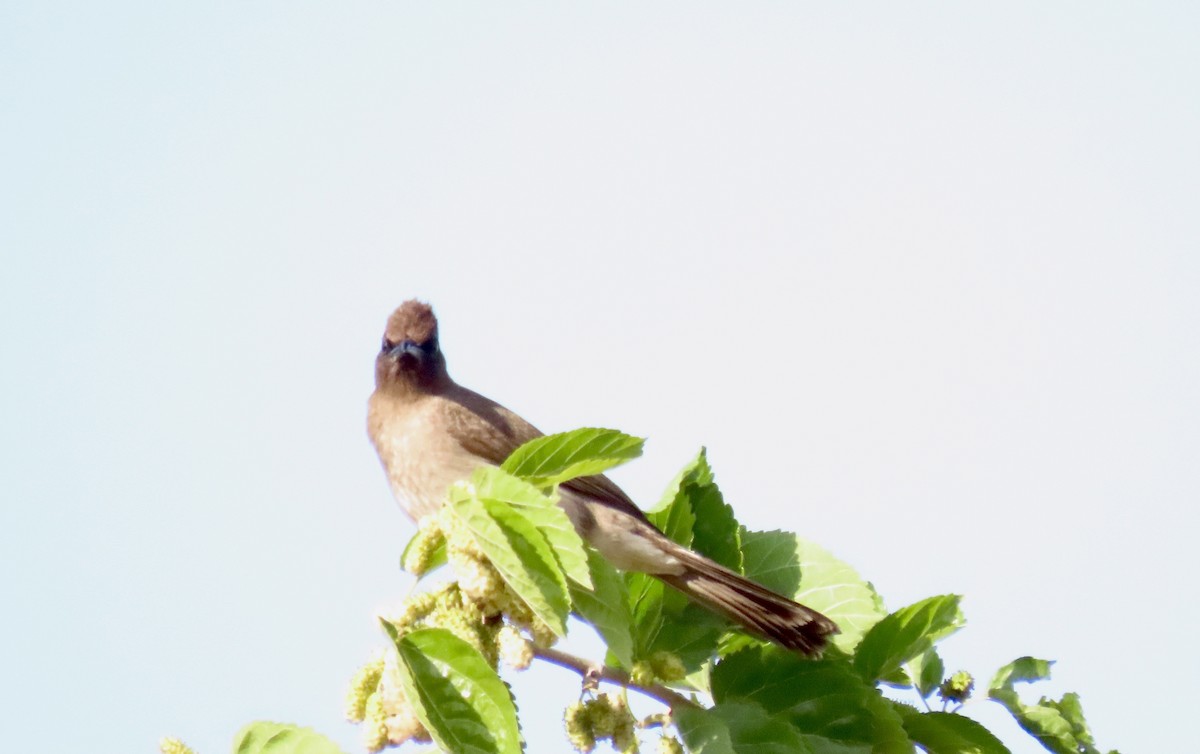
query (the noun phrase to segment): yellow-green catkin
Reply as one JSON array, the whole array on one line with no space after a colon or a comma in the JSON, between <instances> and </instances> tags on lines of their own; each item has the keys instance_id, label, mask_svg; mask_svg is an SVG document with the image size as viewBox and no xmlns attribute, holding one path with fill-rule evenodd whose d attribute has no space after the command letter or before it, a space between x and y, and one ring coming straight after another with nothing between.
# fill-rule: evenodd
<instances>
[{"instance_id":1,"label":"yellow-green catkin","mask_svg":"<svg viewBox=\"0 0 1200 754\"><path fill-rule=\"evenodd\" d=\"M158 743L160 754L195 754L194 750L185 744L182 740L172 737L163 737Z\"/></svg>"},{"instance_id":2,"label":"yellow-green catkin","mask_svg":"<svg viewBox=\"0 0 1200 754\"><path fill-rule=\"evenodd\" d=\"M380 652L367 663L358 669L351 679L345 702L345 715L347 720L351 722L362 722L366 713L367 699L377 690L384 667L384 654Z\"/></svg>"}]
</instances>

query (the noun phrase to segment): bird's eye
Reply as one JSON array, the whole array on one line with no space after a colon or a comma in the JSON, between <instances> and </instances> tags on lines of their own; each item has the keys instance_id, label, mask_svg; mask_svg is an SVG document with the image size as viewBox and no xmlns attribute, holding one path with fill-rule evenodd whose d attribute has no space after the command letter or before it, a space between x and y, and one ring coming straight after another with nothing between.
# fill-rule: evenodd
<instances>
[{"instance_id":1,"label":"bird's eye","mask_svg":"<svg viewBox=\"0 0 1200 754\"><path fill-rule=\"evenodd\" d=\"M381 350L383 352L389 351L396 345L385 336L383 336Z\"/></svg>"}]
</instances>

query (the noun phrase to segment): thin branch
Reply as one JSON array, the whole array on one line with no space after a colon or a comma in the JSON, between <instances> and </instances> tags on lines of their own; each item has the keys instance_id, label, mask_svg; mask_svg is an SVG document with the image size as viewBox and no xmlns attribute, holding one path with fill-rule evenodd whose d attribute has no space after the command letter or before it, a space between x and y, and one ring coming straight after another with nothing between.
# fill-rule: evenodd
<instances>
[{"instance_id":1,"label":"thin branch","mask_svg":"<svg viewBox=\"0 0 1200 754\"><path fill-rule=\"evenodd\" d=\"M671 689L660 684L644 685L636 684L625 671L598 663L594 663L577 656L551 648L535 648L534 653L536 657L576 672L586 679L593 678L616 684L638 691L663 703L673 710L679 707L698 707L699 705Z\"/></svg>"}]
</instances>

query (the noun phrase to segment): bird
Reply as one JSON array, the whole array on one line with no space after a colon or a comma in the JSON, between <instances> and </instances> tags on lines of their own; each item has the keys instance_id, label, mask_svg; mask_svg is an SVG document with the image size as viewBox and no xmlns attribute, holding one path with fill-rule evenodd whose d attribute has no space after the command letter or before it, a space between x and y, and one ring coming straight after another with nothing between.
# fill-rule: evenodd
<instances>
[{"instance_id":1,"label":"bird","mask_svg":"<svg viewBox=\"0 0 1200 754\"><path fill-rule=\"evenodd\" d=\"M368 433L383 466L395 499L415 522L440 510L454 481L468 480L478 466L498 466L519 446L544 434L511 410L459 384L450 377L440 343L436 317L430 304L414 299L405 301L389 315L375 364L375 388L368 401ZM572 479L560 484L558 501L582 539L617 569L646 573L753 633L806 656L818 656L838 626L828 617L771 590L675 542L662 533L620 487L603 474Z\"/></svg>"}]
</instances>

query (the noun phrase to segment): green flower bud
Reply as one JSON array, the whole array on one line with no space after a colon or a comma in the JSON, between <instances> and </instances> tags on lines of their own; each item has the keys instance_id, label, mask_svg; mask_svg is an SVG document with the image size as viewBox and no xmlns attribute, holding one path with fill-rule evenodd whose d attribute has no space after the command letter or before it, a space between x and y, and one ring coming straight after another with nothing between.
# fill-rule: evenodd
<instances>
[{"instance_id":1,"label":"green flower bud","mask_svg":"<svg viewBox=\"0 0 1200 754\"><path fill-rule=\"evenodd\" d=\"M633 683L640 686L648 686L653 684L656 679L656 674L653 666L651 662L646 660L635 661L631 669L630 677Z\"/></svg>"},{"instance_id":2,"label":"green flower bud","mask_svg":"<svg viewBox=\"0 0 1200 754\"><path fill-rule=\"evenodd\" d=\"M658 740L657 754L684 754L684 749L682 744L675 736L664 736Z\"/></svg>"},{"instance_id":3,"label":"green flower bud","mask_svg":"<svg viewBox=\"0 0 1200 754\"><path fill-rule=\"evenodd\" d=\"M967 671L958 671L943 682L939 688L939 694L945 701L961 703L969 699L974 687L973 677Z\"/></svg>"},{"instance_id":4,"label":"green flower bud","mask_svg":"<svg viewBox=\"0 0 1200 754\"><path fill-rule=\"evenodd\" d=\"M660 651L652 654L648 660L655 677L669 683L679 681L686 677L687 672L681 659L676 655L667 651Z\"/></svg>"}]
</instances>

